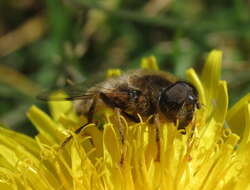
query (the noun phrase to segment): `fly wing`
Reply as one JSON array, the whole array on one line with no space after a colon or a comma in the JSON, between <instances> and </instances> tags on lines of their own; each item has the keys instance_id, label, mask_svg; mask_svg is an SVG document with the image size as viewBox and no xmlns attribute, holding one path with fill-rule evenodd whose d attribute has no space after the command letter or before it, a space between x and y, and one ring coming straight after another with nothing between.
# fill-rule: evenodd
<instances>
[{"instance_id":1,"label":"fly wing","mask_svg":"<svg viewBox=\"0 0 250 190\"><path fill-rule=\"evenodd\" d=\"M44 101L70 101L79 99L83 99L90 98L91 94L92 96L94 92L90 93L87 93L88 88L86 87L84 87L84 83L80 83L82 84L79 84L71 86L58 89L50 91L47 91L43 92L37 96L38 99Z\"/></svg>"},{"instance_id":2,"label":"fly wing","mask_svg":"<svg viewBox=\"0 0 250 190\"><path fill-rule=\"evenodd\" d=\"M88 79L81 83L75 84L61 88L56 89L49 91L42 92L42 93L37 96L38 99L44 101L69 101L83 99L89 99L93 97L102 87L101 86L101 82L105 80L106 77L104 73L102 73L95 75L94 78ZM96 87L94 88L90 88L92 87Z\"/></svg>"},{"instance_id":3,"label":"fly wing","mask_svg":"<svg viewBox=\"0 0 250 190\"><path fill-rule=\"evenodd\" d=\"M102 72L93 76L93 78L88 79L81 83L58 89L44 92L38 95L37 98L44 101L69 101L83 99L89 99L93 97L94 95L102 90L113 90L111 89L104 89L102 82L106 80L106 73ZM176 81L176 78L172 75L168 73L159 71L151 71L143 69L139 69L137 70L133 70L125 72L123 76L141 76L149 74L159 75L163 76L166 80L175 81ZM125 93L123 92L119 92L119 94L123 95ZM94 87L96 88L91 88Z\"/></svg>"}]
</instances>

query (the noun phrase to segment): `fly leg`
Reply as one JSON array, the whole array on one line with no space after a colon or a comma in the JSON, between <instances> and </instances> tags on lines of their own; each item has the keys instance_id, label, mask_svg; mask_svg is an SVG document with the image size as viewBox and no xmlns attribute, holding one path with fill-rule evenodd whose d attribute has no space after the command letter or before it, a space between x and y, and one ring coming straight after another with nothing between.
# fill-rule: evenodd
<instances>
[{"instance_id":1,"label":"fly leg","mask_svg":"<svg viewBox=\"0 0 250 190\"><path fill-rule=\"evenodd\" d=\"M153 118L155 126L155 133L156 137L155 135L157 148L157 153L155 161L158 161L159 163L160 159L161 146L160 141L160 128L159 115L158 114L154 115L154 118Z\"/></svg>"},{"instance_id":2,"label":"fly leg","mask_svg":"<svg viewBox=\"0 0 250 190\"><path fill-rule=\"evenodd\" d=\"M87 123L82 126L78 128L74 131L75 134L79 134L84 127L93 122L93 117L95 109L96 103L97 98L95 97L93 100L93 101L87 114L87 121L88 119ZM73 137L71 134L70 136L66 138L63 142L60 147L63 148Z\"/></svg>"},{"instance_id":3,"label":"fly leg","mask_svg":"<svg viewBox=\"0 0 250 190\"><path fill-rule=\"evenodd\" d=\"M139 118L124 111L122 111L121 114L126 117L130 120L136 123L139 123L140 121L140 119Z\"/></svg>"},{"instance_id":4,"label":"fly leg","mask_svg":"<svg viewBox=\"0 0 250 190\"><path fill-rule=\"evenodd\" d=\"M123 126L122 123L120 116L122 111L121 110L120 108L115 108L114 111L115 109L116 118L118 126L118 131L120 135L121 145L122 146L121 150L121 154L120 165L123 165L124 160L125 144L125 131Z\"/></svg>"},{"instance_id":5,"label":"fly leg","mask_svg":"<svg viewBox=\"0 0 250 190\"><path fill-rule=\"evenodd\" d=\"M122 115L126 117L130 120L136 123L139 123L140 122L139 118L129 114L130 113L128 113L124 111L119 108L115 108L115 112L117 120L118 126L118 130L121 137L121 143L124 144L125 139L124 126L123 128L121 120L120 115Z\"/></svg>"}]
</instances>

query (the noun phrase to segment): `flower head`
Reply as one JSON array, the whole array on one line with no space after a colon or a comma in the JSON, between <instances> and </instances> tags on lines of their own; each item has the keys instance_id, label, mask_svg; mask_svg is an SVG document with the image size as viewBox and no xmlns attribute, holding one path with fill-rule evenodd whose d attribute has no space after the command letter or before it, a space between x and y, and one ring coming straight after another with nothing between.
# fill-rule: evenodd
<instances>
[{"instance_id":1,"label":"flower head","mask_svg":"<svg viewBox=\"0 0 250 190\"><path fill-rule=\"evenodd\" d=\"M187 79L198 89L201 109L196 111L194 119L186 128L187 133L183 135L173 123L161 121L159 130L160 145L159 159L156 159L158 152L155 126L147 120L142 120L138 123L131 123L121 116L115 116L112 110L106 110L101 118L104 122L103 129L99 129L94 123L86 126L78 136L72 132L84 124L87 120L76 115L71 102L49 102L51 117L35 106L31 107L27 114L32 123L36 126L39 133L34 139L29 137L0 127L0 189L77 189L106 190L119 189L123 190L144 189L166 189L209 190L214 189L219 190L230 189L241 190L250 188L250 151L249 147L250 143L250 93L228 110L227 82L220 80L220 73L222 53L215 50L210 53L201 75L197 75L193 69L187 70ZM151 57L142 60L142 68L158 69L155 58ZM125 130L125 140L122 144L115 117L120 117ZM73 136L72 141L62 148L60 145L69 134ZM118 75L118 71L112 70L109 75Z\"/></svg>"}]
</instances>

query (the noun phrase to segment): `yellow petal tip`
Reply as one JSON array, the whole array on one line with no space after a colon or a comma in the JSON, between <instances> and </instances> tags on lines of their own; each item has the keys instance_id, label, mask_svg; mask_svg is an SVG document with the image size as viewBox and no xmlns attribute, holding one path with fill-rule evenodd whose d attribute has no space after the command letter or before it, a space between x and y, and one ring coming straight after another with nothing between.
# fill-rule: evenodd
<instances>
[{"instance_id":1,"label":"yellow petal tip","mask_svg":"<svg viewBox=\"0 0 250 190\"><path fill-rule=\"evenodd\" d=\"M144 69L155 70L159 70L158 64L155 56L148 56L150 57L143 58L141 61L141 68Z\"/></svg>"}]
</instances>

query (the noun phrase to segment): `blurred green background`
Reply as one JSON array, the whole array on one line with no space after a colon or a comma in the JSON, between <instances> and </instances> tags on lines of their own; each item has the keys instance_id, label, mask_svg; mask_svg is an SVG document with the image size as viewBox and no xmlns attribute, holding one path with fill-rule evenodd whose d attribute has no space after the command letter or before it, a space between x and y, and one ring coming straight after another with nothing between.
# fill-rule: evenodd
<instances>
[{"instance_id":1,"label":"blurred green background","mask_svg":"<svg viewBox=\"0 0 250 190\"><path fill-rule=\"evenodd\" d=\"M190 0L186 1L174 0L65 0L0 0L0 123L8 127L34 136L35 131L31 124L26 118L25 113L32 104L36 104L46 110L46 104L35 99L35 95L44 89L52 89L56 86L64 86L67 78L80 82L98 72L111 68L119 68L126 69L137 68L143 56L155 55L162 69L170 71L181 78L185 78L185 70L192 66L199 72L208 52L213 49L220 49L224 51L223 64L223 78L229 82L230 105L250 91L250 1L242 0Z\"/></svg>"}]
</instances>

